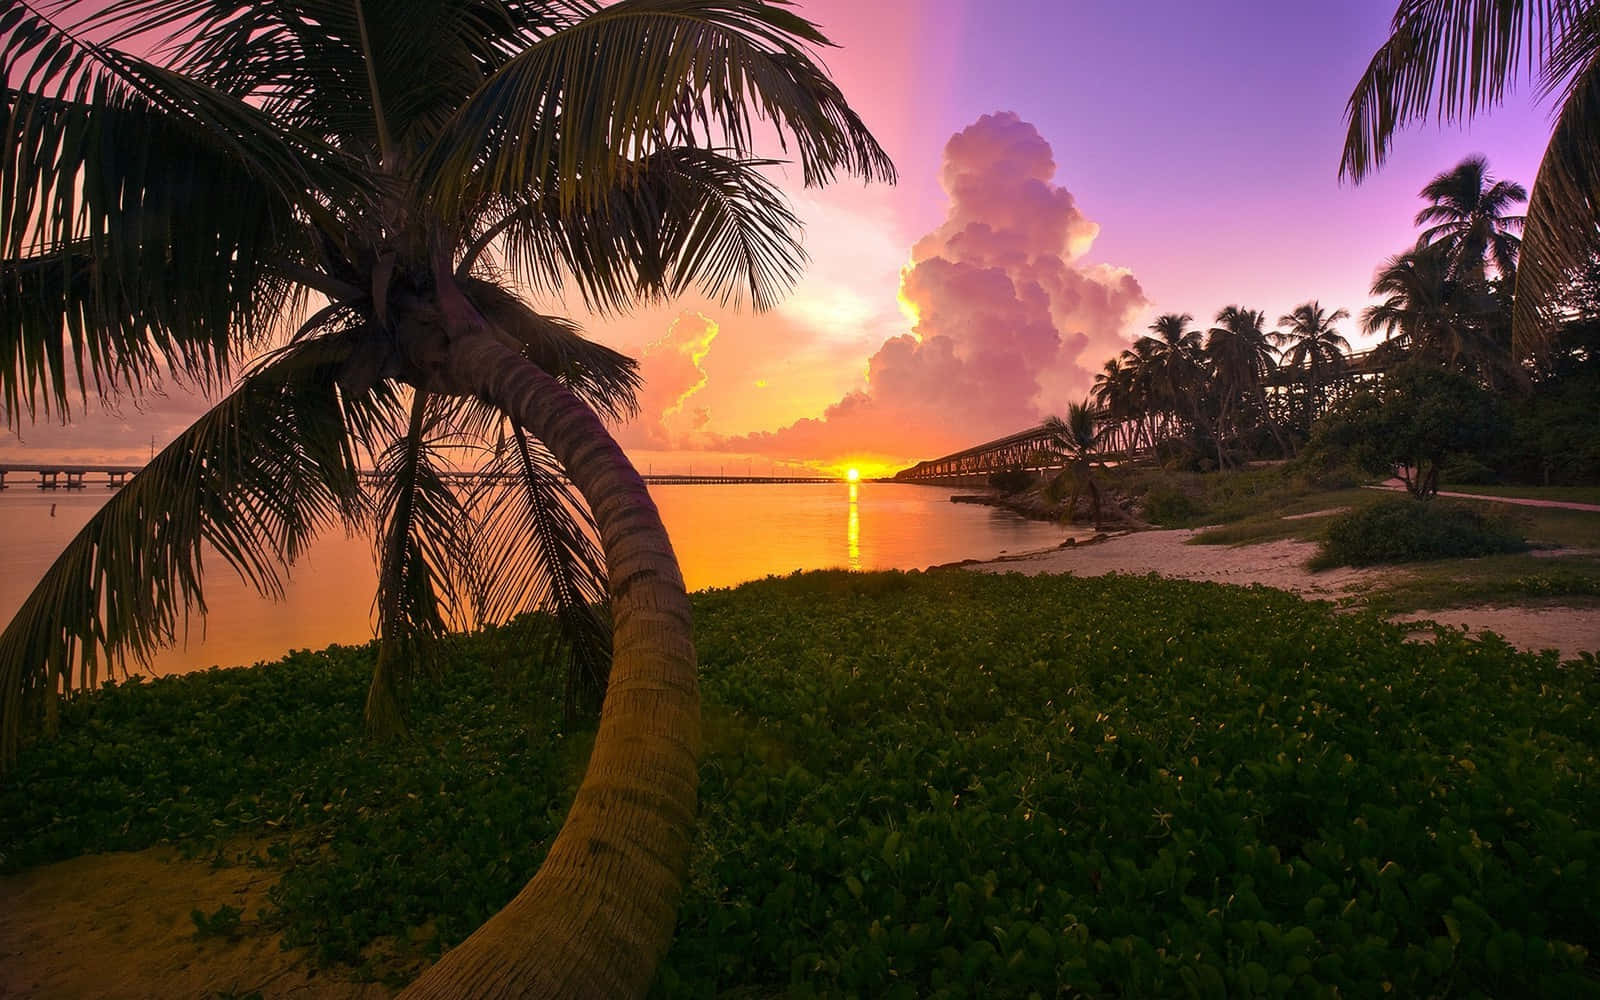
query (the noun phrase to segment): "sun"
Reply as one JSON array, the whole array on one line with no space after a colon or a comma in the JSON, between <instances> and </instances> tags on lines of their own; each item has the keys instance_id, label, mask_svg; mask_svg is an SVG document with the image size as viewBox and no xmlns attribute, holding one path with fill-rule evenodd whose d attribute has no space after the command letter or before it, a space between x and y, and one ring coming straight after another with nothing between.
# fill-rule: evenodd
<instances>
[{"instance_id":1,"label":"sun","mask_svg":"<svg viewBox=\"0 0 1600 1000\"><path fill-rule=\"evenodd\" d=\"M860 472L858 468L850 467L846 472L846 478L850 483L858 482L860 478Z\"/></svg>"}]
</instances>

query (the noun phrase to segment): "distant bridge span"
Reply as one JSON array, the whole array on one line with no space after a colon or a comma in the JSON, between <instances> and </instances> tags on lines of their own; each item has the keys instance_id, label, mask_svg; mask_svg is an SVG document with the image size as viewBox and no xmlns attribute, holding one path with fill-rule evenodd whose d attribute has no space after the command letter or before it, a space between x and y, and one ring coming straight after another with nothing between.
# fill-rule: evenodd
<instances>
[{"instance_id":1,"label":"distant bridge span","mask_svg":"<svg viewBox=\"0 0 1600 1000\"><path fill-rule=\"evenodd\" d=\"M922 462L895 474L893 482L926 482L984 476L1006 470L1060 468L1064 462L1053 444L1053 436L1041 425L942 457Z\"/></svg>"}]
</instances>

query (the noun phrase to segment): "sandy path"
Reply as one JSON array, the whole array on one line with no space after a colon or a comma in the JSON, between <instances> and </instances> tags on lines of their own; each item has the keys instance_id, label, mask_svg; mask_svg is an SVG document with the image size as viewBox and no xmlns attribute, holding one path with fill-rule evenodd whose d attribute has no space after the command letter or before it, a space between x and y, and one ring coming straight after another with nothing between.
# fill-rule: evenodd
<instances>
[{"instance_id":1,"label":"sandy path","mask_svg":"<svg viewBox=\"0 0 1600 1000\"><path fill-rule=\"evenodd\" d=\"M1260 584L1297 593L1308 598L1330 600L1357 596L1377 582L1407 572L1399 568L1338 568L1314 573L1304 567L1318 548L1314 542L1283 540L1243 546L1188 545L1196 530L1160 530L1117 535L1097 543L1007 557L967 567L980 572L1061 573L1090 576L1112 573L1144 574L1155 573L1172 578L1242 585ZM1500 634L1518 648L1533 651L1555 648L1566 658L1583 651L1600 651L1600 608L1482 606L1411 612L1397 618L1406 621L1433 619L1443 625L1464 626L1475 633L1487 629Z\"/></svg>"},{"instance_id":2,"label":"sandy path","mask_svg":"<svg viewBox=\"0 0 1600 1000\"><path fill-rule=\"evenodd\" d=\"M245 865L217 868L202 860L183 860L171 846L142 851L88 855L0 879L0 998L116 998L161 1000L178 997L205 998L259 993L263 998L294 997L310 1000L377 1000L393 992L378 985L351 982L334 973L317 971L297 952L281 950L279 936L261 928L256 916L278 874ZM223 904L244 911L238 936L197 938L191 910L214 915Z\"/></svg>"}]
</instances>

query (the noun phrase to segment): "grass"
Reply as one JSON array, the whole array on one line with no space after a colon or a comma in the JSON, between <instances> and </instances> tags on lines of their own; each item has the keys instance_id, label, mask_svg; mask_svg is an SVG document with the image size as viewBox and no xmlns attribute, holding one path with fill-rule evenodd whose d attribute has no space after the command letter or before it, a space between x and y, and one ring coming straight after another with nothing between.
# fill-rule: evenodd
<instances>
[{"instance_id":1,"label":"grass","mask_svg":"<svg viewBox=\"0 0 1600 1000\"><path fill-rule=\"evenodd\" d=\"M1363 605L1384 614L1489 604L1546 605L1600 609L1600 559L1592 556L1555 559L1524 554L1514 554L1408 565L1404 573L1394 575L1361 595Z\"/></svg>"},{"instance_id":2,"label":"grass","mask_svg":"<svg viewBox=\"0 0 1600 1000\"><path fill-rule=\"evenodd\" d=\"M1442 488L1448 492L1471 494L1483 496L1495 496L1583 503L1600 505L1600 487L1590 486L1557 486L1545 487L1502 485L1446 485Z\"/></svg>"},{"instance_id":3,"label":"grass","mask_svg":"<svg viewBox=\"0 0 1600 1000\"><path fill-rule=\"evenodd\" d=\"M1436 645L1405 643L1400 627L1272 591L1143 578L1032 578L941 572L924 574L815 573L694 596L707 722L699 831L676 940L655 987L659 996L1141 996L1596 995L1600 990L1600 663L1520 654L1502 642L1448 634ZM272 835L279 846L257 862L283 872L269 913L245 916L230 932L262 920L328 961L350 961L400 980L503 903L537 863L566 806L587 745L584 732L561 733L556 701L516 694L536 664L517 661L514 635L463 639L446 678L421 698L414 743L375 749L359 739L360 700L371 649L295 655L282 664L118 687L69 704L60 739L30 746L0 794L0 861L12 869L80 853L176 840L207 851L218 836Z\"/></svg>"}]
</instances>

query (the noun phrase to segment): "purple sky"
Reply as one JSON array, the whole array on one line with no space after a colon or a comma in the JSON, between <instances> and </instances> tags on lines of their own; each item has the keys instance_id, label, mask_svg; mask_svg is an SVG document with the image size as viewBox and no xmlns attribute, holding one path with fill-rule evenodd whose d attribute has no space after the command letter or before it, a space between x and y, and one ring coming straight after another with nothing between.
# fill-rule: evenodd
<instances>
[{"instance_id":1,"label":"purple sky","mask_svg":"<svg viewBox=\"0 0 1600 1000\"><path fill-rule=\"evenodd\" d=\"M664 472L697 461L800 462L873 471L1016 430L1081 393L1088 374L1162 311L1192 312L1202 328L1226 304L1262 309L1271 321L1308 298L1360 312L1375 266L1413 241L1417 192L1430 177L1477 151L1488 156L1494 174L1530 185L1549 130L1547 111L1523 92L1467 130L1423 124L1402 134L1386 168L1359 187L1337 180L1345 100L1386 31L1396 0L1314 3L1261 0L1096 0L1092 2L909 0L816 0L799 4L841 47L823 58L848 97L892 153L902 180L895 186L793 190L813 265L793 297L775 312L757 316L693 299L587 325L592 336L644 359L650 411L621 435L638 462ZM1016 302L957 301L960 280L933 289L931 264L902 303L902 273L922 240L922 254L956 258L963 226L1007 217L1006 184L1027 182L1062 206L1074 249L1027 247L1032 265L1008 271ZM1053 179L994 177L994 204L957 206L940 184L951 137L996 111L1016 113L1014 132L1054 159ZM149 416L127 409L115 420L93 412L76 428L37 427L0 445L0 456L63 452L86 457L142 457L152 434L165 441L198 404L174 398ZM1030 307L1025 291L1040 260L1093 292L1131 276L1145 300L1075 310L1054 291L1031 306L1056 322L1060 351L1034 342L1028 371L985 347L984 323L1006 324ZM1038 395L966 413L961 407L990 369L1012 395L1027 392L1035 368ZM892 391L891 381L904 386L961 383L963 396L912 407ZM942 361L924 339L954 331ZM1086 224L1100 226L1087 254L1079 254ZM993 261L979 254L962 265L979 271ZM978 129L970 146L995 139Z\"/></svg>"}]
</instances>

